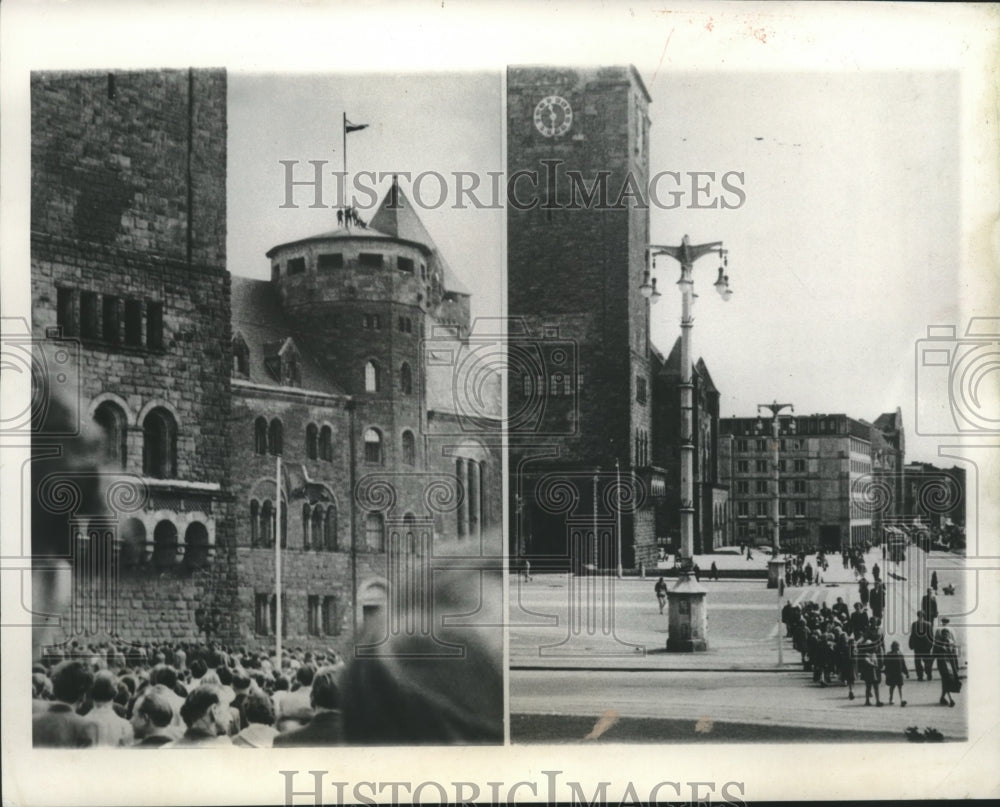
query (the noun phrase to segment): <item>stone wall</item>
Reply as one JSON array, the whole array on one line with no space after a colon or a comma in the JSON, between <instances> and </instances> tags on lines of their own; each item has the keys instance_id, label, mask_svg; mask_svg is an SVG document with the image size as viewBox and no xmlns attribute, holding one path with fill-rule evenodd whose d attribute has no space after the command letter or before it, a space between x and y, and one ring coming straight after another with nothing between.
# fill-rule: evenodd
<instances>
[{"instance_id":1,"label":"stone wall","mask_svg":"<svg viewBox=\"0 0 1000 807\"><path fill-rule=\"evenodd\" d=\"M76 563L78 594L63 622L69 634L95 641L109 633L129 639L192 639L202 634L195 613L201 609L217 611L216 635L232 635L231 607L236 591L227 498L230 389L229 283L225 268L226 77L223 70L93 73L37 73L32 76L32 311L34 337L52 346L57 327L78 369L80 419L89 420L102 402L114 406L123 418L125 456L116 458L106 471L141 480L139 510L111 511L111 517L133 518L152 527L164 522L181 527L178 547L167 563L152 563L153 537L149 530L128 561L108 566L106 541L116 533L121 549L121 523L106 535L84 519L78 538L67 532L71 563ZM150 473L144 458L146 417L154 408L168 412L174 424L176 461L166 473ZM183 529L195 513L206 528L209 544L201 558L185 554ZM99 615L92 620L80 620L83 612Z\"/></svg>"}]
</instances>

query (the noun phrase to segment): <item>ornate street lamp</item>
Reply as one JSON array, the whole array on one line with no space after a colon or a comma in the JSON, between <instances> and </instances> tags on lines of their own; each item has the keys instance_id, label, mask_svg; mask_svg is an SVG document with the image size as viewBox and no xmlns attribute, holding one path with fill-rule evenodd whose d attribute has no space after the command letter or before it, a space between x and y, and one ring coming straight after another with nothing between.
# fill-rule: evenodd
<instances>
[{"instance_id":1,"label":"ornate street lamp","mask_svg":"<svg viewBox=\"0 0 1000 807\"><path fill-rule=\"evenodd\" d=\"M778 403L776 401L770 404L758 404L758 417L755 427L756 434L763 434L765 427L760 410L767 410L771 413L772 461L772 503L771 511L772 533L772 555L768 563L768 588L778 588L784 577L784 559L780 557L780 487L779 470L780 466L779 451L781 433L796 434L796 423L794 418L779 419L779 413L785 409L794 412L794 406L789 403Z\"/></svg>"},{"instance_id":2,"label":"ornate street lamp","mask_svg":"<svg viewBox=\"0 0 1000 807\"><path fill-rule=\"evenodd\" d=\"M717 253L722 261L714 287L725 301L732 296L728 279L728 254L719 241L692 246L686 234L679 246L650 245L647 250L649 264L639 291L654 304L660 297L653 272L657 255L669 255L681 264L681 275L677 282L682 294L681 341L681 507L681 560L677 584L668 590L669 618L668 651L703 651L707 649L707 625L704 599L707 591L691 577L694 549L694 506L693 461L695 448L693 440L693 386L691 372L691 332L693 325L691 310L694 297L692 273L694 261L710 253Z\"/></svg>"}]
</instances>

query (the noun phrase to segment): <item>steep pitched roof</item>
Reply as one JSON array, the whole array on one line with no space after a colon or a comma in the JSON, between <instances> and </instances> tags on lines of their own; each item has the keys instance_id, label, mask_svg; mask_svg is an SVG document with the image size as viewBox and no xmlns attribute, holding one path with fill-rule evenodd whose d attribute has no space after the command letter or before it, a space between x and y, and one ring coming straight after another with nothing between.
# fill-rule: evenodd
<instances>
[{"instance_id":1,"label":"steep pitched roof","mask_svg":"<svg viewBox=\"0 0 1000 807\"><path fill-rule=\"evenodd\" d=\"M662 375L679 375L680 371L681 337L677 337L670 351L663 360L659 372Z\"/></svg>"},{"instance_id":2,"label":"steep pitched roof","mask_svg":"<svg viewBox=\"0 0 1000 807\"><path fill-rule=\"evenodd\" d=\"M883 431L896 431L900 428L899 423L900 413L898 409L896 412L883 413L876 418L873 425L877 428Z\"/></svg>"},{"instance_id":3,"label":"steep pitched roof","mask_svg":"<svg viewBox=\"0 0 1000 807\"><path fill-rule=\"evenodd\" d=\"M706 389L711 392L719 392L709 372L706 364L702 358L699 358L695 367L696 374L700 376Z\"/></svg>"},{"instance_id":4,"label":"steep pitched roof","mask_svg":"<svg viewBox=\"0 0 1000 807\"><path fill-rule=\"evenodd\" d=\"M301 377L301 389L331 394L343 394L309 351L309 335L301 333L281 309L277 296L270 282L232 275L231 280L231 318L234 337L239 333L249 347L249 381L277 388L281 386L268 369L265 363L266 355L276 345L283 346L289 337L293 339L299 353Z\"/></svg>"},{"instance_id":5,"label":"steep pitched roof","mask_svg":"<svg viewBox=\"0 0 1000 807\"><path fill-rule=\"evenodd\" d=\"M444 290L469 296L469 291L457 278L438 247L418 216L414 207L394 177L392 184L370 224L371 228L394 237L423 244L434 254L441 267Z\"/></svg>"}]
</instances>

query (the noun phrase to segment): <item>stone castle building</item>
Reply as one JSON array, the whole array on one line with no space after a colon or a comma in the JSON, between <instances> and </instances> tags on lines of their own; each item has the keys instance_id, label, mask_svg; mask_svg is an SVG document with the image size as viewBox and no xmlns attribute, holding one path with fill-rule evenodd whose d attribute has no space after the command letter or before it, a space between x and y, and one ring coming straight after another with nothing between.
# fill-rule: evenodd
<instances>
[{"instance_id":1,"label":"stone castle building","mask_svg":"<svg viewBox=\"0 0 1000 807\"><path fill-rule=\"evenodd\" d=\"M65 638L191 639L208 636L249 645L270 643L276 627L275 542L281 545L283 633L293 645L348 648L365 621L381 626L399 569L425 568L436 544L457 540L471 555L500 554L499 381L491 373L471 404L456 377L470 351L470 297L395 182L368 227L346 226L270 249L270 282L230 275L226 259L226 74L219 69L110 73L42 73L32 76L32 176L31 275L34 337L49 355L53 345L64 345L79 367L79 417L92 420L106 435L105 477L130 483L133 495L111 501L110 512L70 508L59 553L74 563L76 586ZM35 462L36 497L44 486L46 465Z\"/></svg>"}]
</instances>

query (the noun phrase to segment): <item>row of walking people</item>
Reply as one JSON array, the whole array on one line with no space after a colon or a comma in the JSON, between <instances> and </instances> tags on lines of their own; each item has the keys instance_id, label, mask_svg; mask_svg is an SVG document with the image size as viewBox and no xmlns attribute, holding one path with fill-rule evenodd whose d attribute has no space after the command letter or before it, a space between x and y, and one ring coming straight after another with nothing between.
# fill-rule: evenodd
<instances>
[{"instance_id":1,"label":"row of walking people","mask_svg":"<svg viewBox=\"0 0 1000 807\"><path fill-rule=\"evenodd\" d=\"M903 693L904 680L910 677L909 666L898 641L892 641L886 651L883 623L880 617L870 616L859 601L850 612L841 597L832 607L811 602L800 607L787 603L782 612L786 633L799 653L804 670L812 673L812 681L822 687L833 685L835 676L840 686L846 687L848 700L855 700L855 686L860 680L864 685L866 706L883 706L881 685L888 687L888 704L894 706L897 693L900 707L907 705ZM931 665L936 664L941 684L940 704L954 706L953 694L960 691L957 644L947 619L943 619L928 644L926 627L911 628L910 641L919 678L932 680Z\"/></svg>"}]
</instances>

